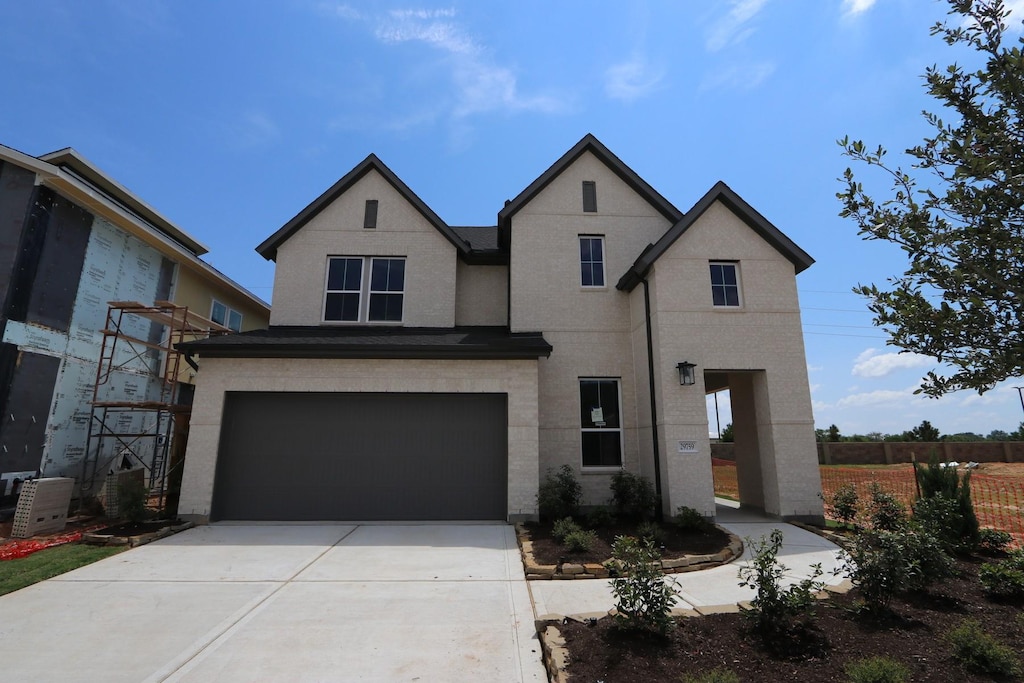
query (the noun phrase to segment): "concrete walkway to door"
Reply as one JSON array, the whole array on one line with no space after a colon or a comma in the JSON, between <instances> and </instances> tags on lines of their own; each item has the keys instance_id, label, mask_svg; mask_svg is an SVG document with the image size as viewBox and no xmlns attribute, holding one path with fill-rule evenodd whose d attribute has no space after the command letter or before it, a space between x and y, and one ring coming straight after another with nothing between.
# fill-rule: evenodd
<instances>
[{"instance_id":1,"label":"concrete walkway to door","mask_svg":"<svg viewBox=\"0 0 1024 683\"><path fill-rule=\"evenodd\" d=\"M534 617L512 526L492 524L221 524L196 528L132 550L0 598L0 679L16 681L217 681L223 683L259 681L546 681L534 626Z\"/></svg>"}]
</instances>

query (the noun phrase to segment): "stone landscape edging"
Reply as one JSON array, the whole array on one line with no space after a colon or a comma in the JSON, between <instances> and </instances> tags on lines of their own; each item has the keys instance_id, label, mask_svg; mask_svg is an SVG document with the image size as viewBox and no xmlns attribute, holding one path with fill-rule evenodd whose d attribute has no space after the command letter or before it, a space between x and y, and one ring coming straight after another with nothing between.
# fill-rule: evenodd
<instances>
[{"instance_id":1,"label":"stone landscape edging","mask_svg":"<svg viewBox=\"0 0 1024 683\"><path fill-rule=\"evenodd\" d=\"M609 579L609 571L605 565L611 558L603 563L565 563L550 565L539 564L533 554L530 532L523 523L516 523L515 529L527 580ZM672 574L703 570L730 563L743 554L743 543L740 537L716 523L715 527L729 536L729 545L724 549L714 554L685 555L679 558L662 560L658 563L663 574Z\"/></svg>"},{"instance_id":2,"label":"stone landscape edging","mask_svg":"<svg viewBox=\"0 0 1024 683\"><path fill-rule=\"evenodd\" d=\"M81 541L87 544L102 546L118 546L125 545L129 547L137 547L193 527L193 522L187 521L180 524L166 526L157 531L133 536L118 536L93 532L83 534Z\"/></svg>"}]
</instances>

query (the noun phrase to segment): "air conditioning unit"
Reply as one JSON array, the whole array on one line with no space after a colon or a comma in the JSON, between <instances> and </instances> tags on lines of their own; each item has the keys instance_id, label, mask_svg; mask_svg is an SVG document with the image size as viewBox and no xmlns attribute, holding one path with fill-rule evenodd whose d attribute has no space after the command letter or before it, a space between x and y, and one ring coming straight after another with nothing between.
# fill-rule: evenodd
<instances>
[{"instance_id":1,"label":"air conditioning unit","mask_svg":"<svg viewBox=\"0 0 1024 683\"><path fill-rule=\"evenodd\" d=\"M67 515L75 482L74 478L45 478L28 481L22 485L13 523L12 536L19 538L29 538L36 535L63 531L67 521Z\"/></svg>"}]
</instances>

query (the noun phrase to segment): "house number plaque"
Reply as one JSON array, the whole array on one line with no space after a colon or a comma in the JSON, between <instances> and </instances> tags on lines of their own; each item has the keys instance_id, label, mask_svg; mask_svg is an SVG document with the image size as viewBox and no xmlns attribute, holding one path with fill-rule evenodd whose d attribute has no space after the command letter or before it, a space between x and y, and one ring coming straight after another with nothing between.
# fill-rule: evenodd
<instances>
[{"instance_id":1,"label":"house number plaque","mask_svg":"<svg viewBox=\"0 0 1024 683\"><path fill-rule=\"evenodd\" d=\"M678 441L678 453L697 453L698 451L697 446L695 441Z\"/></svg>"}]
</instances>

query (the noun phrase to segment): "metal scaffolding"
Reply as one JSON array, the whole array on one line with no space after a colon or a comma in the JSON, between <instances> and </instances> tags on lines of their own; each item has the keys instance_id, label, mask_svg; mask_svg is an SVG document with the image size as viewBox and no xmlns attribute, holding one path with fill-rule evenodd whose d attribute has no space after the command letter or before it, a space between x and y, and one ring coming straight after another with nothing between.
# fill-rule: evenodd
<instances>
[{"instance_id":1,"label":"metal scaffolding","mask_svg":"<svg viewBox=\"0 0 1024 683\"><path fill-rule=\"evenodd\" d=\"M183 356L175 347L179 343L227 332L227 328L168 301L158 301L151 305L127 301L110 301L108 309L91 404L92 409L79 487L79 498L98 494L109 473L142 466L150 502L163 511L167 503L168 483L183 463L183 442L173 451L176 437L184 441L191 412L191 401L184 402L180 391Z\"/></svg>"}]
</instances>

